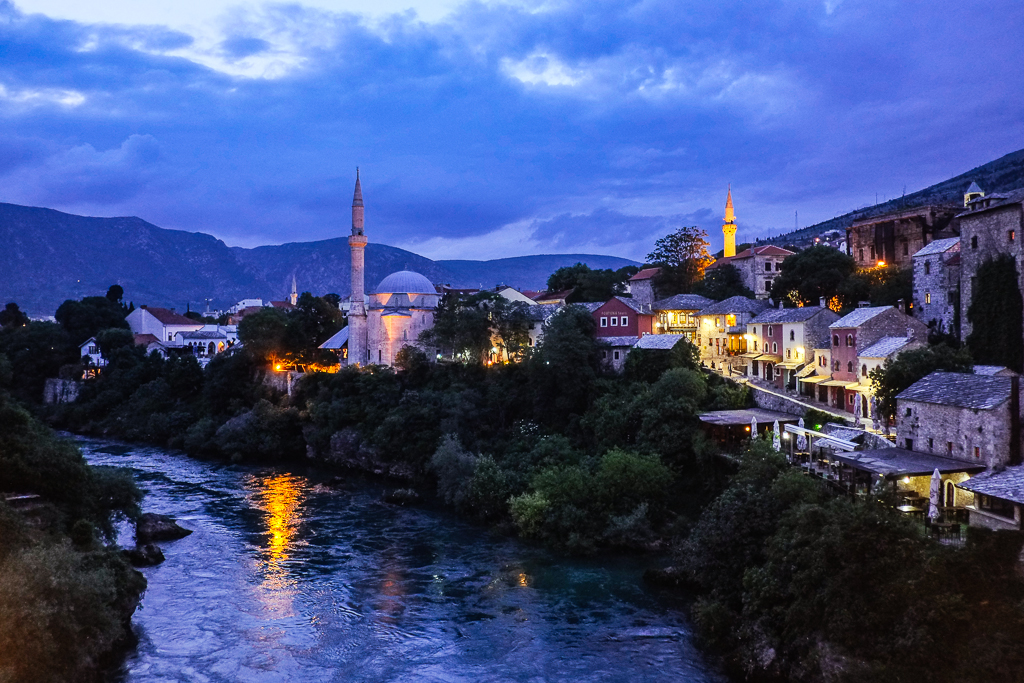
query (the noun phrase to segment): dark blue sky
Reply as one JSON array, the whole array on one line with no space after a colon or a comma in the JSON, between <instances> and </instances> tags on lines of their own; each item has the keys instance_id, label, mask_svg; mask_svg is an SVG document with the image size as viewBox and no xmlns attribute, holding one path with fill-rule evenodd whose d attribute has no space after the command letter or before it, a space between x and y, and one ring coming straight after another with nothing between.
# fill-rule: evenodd
<instances>
[{"instance_id":1,"label":"dark blue sky","mask_svg":"<svg viewBox=\"0 0 1024 683\"><path fill-rule=\"evenodd\" d=\"M211 233L236 246L322 239L347 234L354 166L362 167L369 239L439 258L487 258L546 252L598 252L642 259L657 238L682 223L706 228L717 250L726 185L732 182L741 240L793 229L795 210L802 226L936 182L1024 146L1024 3L1014 0L984 2L799 0L587 2L373 2L318 0L313 4L238 5L224 0L181 0L176 11L127 0L81 4L63 0L0 1L0 201L46 206L89 215L136 215L164 227Z\"/></svg>"}]
</instances>

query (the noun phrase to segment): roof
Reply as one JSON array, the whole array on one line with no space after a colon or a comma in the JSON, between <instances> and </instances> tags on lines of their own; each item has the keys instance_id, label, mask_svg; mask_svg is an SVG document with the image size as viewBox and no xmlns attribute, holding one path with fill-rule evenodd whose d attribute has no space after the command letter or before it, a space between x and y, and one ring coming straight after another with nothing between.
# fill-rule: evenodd
<instances>
[{"instance_id":1,"label":"roof","mask_svg":"<svg viewBox=\"0 0 1024 683\"><path fill-rule=\"evenodd\" d=\"M288 301L269 301L270 305L275 308L284 309L292 309L297 308Z\"/></svg>"},{"instance_id":2,"label":"roof","mask_svg":"<svg viewBox=\"0 0 1024 683\"><path fill-rule=\"evenodd\" d=\"M582 306L592 313L594 312L607 302L580 302L582 303L572 304L575 305ZM542 304L545 305L550 305L548 304Z\"/></svg>"},{"instance_id":3,"label":"roof","mask_svg":"<svg viewBox=\"0 0 1024 683\"><path fill-rule=\"evenodd\" d=\"M987 196L974 199L968 203L968 210L957 215L959 216L969 216L980 212L997 208L1013 204L1018 204L1024 202L1024 188L1023 188L1004 193L992 193Z\"/></svg>"},{"instance_id":4,"label":"roof","mask_svg":"<svg viewBox=\"0 0 1024 683\"><path fill-rule=\"evenodd\" d=\"M777 420L781 423L786 422L797 423L801 416L756 408L748 409L711 411L700 415L699 419L704 423L717 425L750 425L752 419L756 418L759 424L770 424Z\"/></svg>"},{"instance_id":5,"label":"roof","mask_svg":"<svg viewBox=\"0 0 1024 683\"><path fill-rule=\"evenodd\" d=\"M686 337L681 334L648 334L643 336L635 343L634 348L642 349L663 350L671 350L677 343Z\"/></svg>"},{"instance_id":6,"label":"roof","mask_svg":"<svg viewBox=\"0 0 1024 683\"><path fill-rule=\"evenodd\" d=\"M349 334L349 327L345 326L338 332L320 345L318 348L332 350L339 350L348 342Z\"/></svg>"},{"instance_id":7,"label":"roof","mask_svg":"<svg viewBox=\"0 0 1024 683\"><path fill-rule=\"evenodd\" d=\"M436 294L436 288L424 275L411 271L399 271L389 275L383 279L377 287L374 293L381 294L387 293L392 294L396 293L417 294Z\"/></svg>"},{"instance_id":8,"label":"roof","mask_svg":"<svg viewBox=\"0 0 1024 683\"><path fill-rule=\"evenodd\" d=\"M529 319L536 321L546 321L552 315L562 308L559 304L536 304L524 306L523 309Z\"/></svg>"},{"instance_id":9,"label":"roof","mask_svg":"<svg viewBox=\"0 0 1024 683\"><path fill-rule=\"evenodd\" d=\"M573 293L575 288L570 288L570 289L551 292L552 291L545 291L532 298L536 301L561 300L565 300Z\"/></svg>"},{"instance_id":10,"label":"roof","mask_svg":"<svg viewBox=\"0 0 1024 683\"><path fill-rule=\"evenodd\" d=\"M1024 505L1024 466L1010 466L1001 471L989 471L983 472L957 485L960 488L980 494L1002 499Z\"/></svg>"},{"instance_id":11,"label":"roof","mask_svg":"<svg viewBox=\"0 0 1024 683\"><path fill-rule=\"evenodd\" d=\"M719 315L739 313L747 313L758 314L771 306L766 301L762 300L751 299L743 296L733 296L722 301L713 303L700 311L700 315Z\"/></svg>"},{"instance_id":12,"label":"roof","mask_svg":"<svg viewBox=\"0 0 1024 683\"><path fill-rule=\"evenodd\" d=\"M961 261L961 256L959 252L957 252L950 257L946 262L946 265L951 266L959 266Z\"/></svg>"},{"instance_id":13,"label":"roof","mask_svg":"<svg viewBox=\"0 0 1024 683\"><path fill-rule=\"evenodd\" d=\"M133 335L135 346L147 346L152 343L161 343L159 339L155 335L146 333L148 334L137 334Z\"/></svg>"},{"instance_id":14,"label":"roof","mask_svg":"<svg viewBox=\"0 0 1024 683\"><path fill-rule=\"evenodd\" d=\"M639 337L635 336L610 336L608 337L596 337L596 342L601 345L616 347L631 347L638 341Z\"/></svg>"},{"instance_id":15,"label":"roof","mask_svg":"<svg viewBox=\"0 0 1024 683\"><path fill-rule=\"evenodd\" d=\"M1009 368L1003 366L985 365L973 365L974 375L989 376L997 376L995 375L1011 376L1017 374Z\"/></svg>"},{"instance_id":16,"label":"roof","mask_svg":"<svg viewBox=\"0 0 1024 683\"><path fill-rule=\"evenodd\" d=\"M918 257L943 253L959 244L960 238L958 237L949 238L936 240L932 242L913 254L913 257Z\"/></svg>"},{"instance_id":17,"label":"roof","mask_svg":"<svg viewBox=\"0 0 1024 683\"><path fill-rule=\"evenodd\" d=\"M981 193L983 192L976 182L972 181L970 187L966 190L965 194L976 193Z\"/></svg>"},{"instance_id":18,"label":"roof","mask_svg":"<svg viewBox=\"0 0 1024 683\"><path fill-rule=\"evenodd\" d=\"M766 309L749 322L759 324L764 323L770 324L785 323L805 322L819 313L826 311L831 312L830 309L819 307L801 307L799 308L784 308L780 309L774 308Z\"/></svg>"},{"instance_id":19,"label":"roof","mask_svg":"<svg viewBox=\"0 0 1024 683\"><path fill-rule=\"evenodd\" d=\"M883 306L879 307L868 307L858 308L831 324L829 329L844 328L854 328L859 327L877 316L890 310L895 310L894 306Z\"/></svg>"},{"instance_id":20,"label":"roof","mask_svg":"<svg viewBox=\"0 0 1024 683\"><path fill-rule=\"evenodd\" d=\"M212 331L200 330L198 331L194 331L179 333L183 339L225 339L228 337L225 333L218 331Z\"/></svg>"},{"instance_id":21,"label":"roof","mask_svg":"<svg viewBox=\"0 0 1024 683\"><path fill-rule=\"evenodd\" d=\"M97 342L96 341L95 337L91 337L79 345L79 348L81 349L91 344L95 344Z\"/></svg>"},{"instance_id":22,"label":"roof","mask_svg":"<svg viewBox=\"0 0 1024 683\"><path fill-rule=\"evenodd\" d=\"M887 358L901 350L913 341L907 337L883 337L870 346L859 353L859 357L872 358Z\"/></svg>"},{"instance_id":23,"label":"roof","mask_svg":"<svg viewBox=\"0 0 1024 683\"><path fill-rule=\"evenodd\" d=\"M651 279L657 276L662 268L658 267L655 267L653 268L646 268L641 270L633 276L631 277L629 281L635 281Z\"/></svg>"},{"instance_id":24,"label":"roof","mask_svg":"<svg viewBox=\"0 0 1024 683\"><path fill-rule=\"evenodd\" d=\"M931 475L937 468L940 473L969 472L979 472L985 469L984 465L961 461L945 457L911 451L897 447L848 452L838 452L830 457L861 470L890 477L915 476Z\"/></svg>"},{"instance_id":25,"label":"roof","mask_svg":"<svg viewBox=\"0 0 1024 683\"><path fill-rule=\"evenodd\" d=\"M146 311L164 325L185 325L202 326L203 323L193 320L168 309L156 307L145 306L140 306L140 310Z\"/></svg>"},{"instance_id":26,"label":"roof","mask_svg":"<svg viewBox=\"0 0 1024 683\"><path fill-rule=\"evenodd\" d=\"M796 253L774 245L765 245L759 247L749 248L742 251L732 257L724 257L709 265L708 268L712 269L720 266L727 265L734 260L739 260L749 258L756 256L766 257L771 256L788 256Z\"/></svg>"},{"instance_id":27,"label":"roof","mask_svg":"<svg viewBox=\"0 0 1024 683\"><path fill-rule=\"evenodd\" d=\"M653 310L687 310L700 311L715 303L714 301L703 296L692 294L679 294L653 303Z\"/></svg>"},{"instance_id":28,"label":"roof","mask_svg":"<svg viewBox=\"0 0 1024 683\"><path fill-rule=\"evenodd\" d=\"M1010 398L1012 378L1003 376L986 376L973 374L936 371L916 382L898 395L896 399L982 410L995 408Z\"/></svg>"}]
</instances>

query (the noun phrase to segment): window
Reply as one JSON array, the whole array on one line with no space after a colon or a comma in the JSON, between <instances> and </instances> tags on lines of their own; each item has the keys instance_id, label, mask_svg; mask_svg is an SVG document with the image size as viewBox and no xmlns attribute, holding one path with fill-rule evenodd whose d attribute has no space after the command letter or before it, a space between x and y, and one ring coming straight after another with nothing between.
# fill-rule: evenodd
<instances>
[{"instance_id":1,"label":"window","mask_svg":"<svg viewBox=\"0 0 1024 683\"><path fill-rule=\"evenodd\" d=\"M766 262L765 265L765 271L767 272L771 272L772 268L772 264L770 262Z\"/></svg>"},{"instance_id":2,"label":"window","mask_svg":"<svg viewBox=\"0 0 1024 683\"><path fill-rule=\"evenodd\" d=\"M903 239L902 243L902 247L903 255L905 256L909 255L909 245L907 241Z\"/></svg>"},{"instance_id":3,"label":"window","mask_svg":"<svg viewBox=\"0 0 1024 683\"><path fill-rule=\"evenodd\" d=\"M868 372L866 364L863 364L861 370L861 375L867 378Z\"/></svg>"},{"instance_id":4,"label":"window","mask_svg":"<svg viewBox=\"0 0 1024 683\"><path fill-rule=\"evenodd\" d=\"M773 333L773 329L775 329L771 326L768 326L767 330L768 332L768 336L770 337L774 336Z\"/></svg>"},{"instance_id":5,"label":"window","mask_svg":"<svg viewBox=\"0 0 1024 683\"><path fill-rule=\"evenodd\" d=\"M534 342L532 337L528 339L528 344L531 348L534 344Z\"/></svg>"},{"instance_id":6,"label":"window","mask_svg":"<svg viewBox=\"0 0 1024 683\"><path fill-rule=\"evenodd\" d=\"M834 371L838 371L840 367L839 361L835 360L834 362L833 360L833 369Z\"/></svg>"},{"instance_id":7,"label":"window","mask_svg":"<svg viewBox=\"0 0 1024 683\"><path fill-rule=\"evenodd\" d=\"M791 330L789 335L790 341L795 341L795 331L793 330Z\"/></svg>"},{"instance_id":8,"label":"window","mask_svg":"<svg viewBox=\"0 0 1024 683\"><path fill-rule=\"evenodd\" d=\"M720 327L721 323L720 324L720 319L719 317L715 317L714 323L715 327Z\"/></svg>"},{"instance_id":9,"label":"window","mask_svg":"<svg viewBox=\"0 0 1024 683\"><path fill-rule=\"evenodd\" d=\"M972 236L971 241L971 248L973 249L977 249L978 247L978 241L977 236Z\"/></svg>"},{"instance_id":10,"label":"window","mask_svg":"<svg viewBox=\"0 0 1024 683\"><path fill-rule=\"evenodd\" d=\"M847 372L853 373L851 372L855 371L853 369L853 362L851 361L848 362Z\"/></svg>"},{"instance_id":11,"label":"window","mask_svg":"<svg viewBox=\"0 0 1024 683\"><path fill-rule=\"evenodd\" d=\"M955 298L956 294L955 291L950 291L948 292L947 293L947 303L952 306L955 302Z\"/></svg>"},{"instance_id":12,"label":"window","mask_svg":"<svg viewBox=\"0 0 1024 683\"><path fill-rule=\"evenodd\" d=\"M933 447L933 438L929 438L928 441L928 445L929 451L931 451Z\"/></svg>"},{"instance_id":13,"label":"window","mask_svg":"<svg viewBox=\"0 0 1024 683\"><path fill-rule=\"evenodd\" d=\"M608 326L608 320L607 316L602 316L600 319L600 326L603 328Z\"/></svg>"},{"instance_id":14,"label":"window","mask_svg":"<svg viewBox=\"0 0 1024 683\"><path fill-rule=\"evenodd\" d=\"M839 339L838 335L833 335L832 342L833 347L838 347L840 342L839 343Z\"/></svg>"},{"instance_id":15,"label":"window","mask_svg":"<svg viewBox=\"0 0 1024 683\"><path fill-rule=\"evenodd\" d=\"M1015 230L1009 230L1008 233L1008 241L1010 242L1014 242L1015 240Z\"/></svg>"},{"instance_id":16,"label":"window","mask_svg":"<svg viewBox=\"0 0 1024 683\"><path fill-rule=\"evenodd\" d=\"M773 354L777 354L778 352L777 344L778 343L774 342L772 344L772 352Z\"/></svg>"},{"instance_id":17,"label":"window","mask_svg":"<svg viewBox=\"0 0 1024 683\"><path fill-rule=\"evenodd\" d=\"M854 339L852 334L848 334L846 337L846 346L849 347L853 347L854 345Z\"/></svg>"},{"instance_id":18,"label":"window","mask_svg":"<svg viewBox=\"0 0 1024 683\"><path fill-rule=\"evenodd\" d=\"M786 353L787 359L790 359L791 357L791 350L787 348Z\"/></svg>"},{"instance_id":19,"label":"window","mask_svg":"<svg viewBox=\"0 0 1024 683\"><path fill-rule=\"evenodd\" d=\"M616 316L612 316L610 320L611 322L610 321L611 326L618 326L618 317Z\"/></svg>"},{"instance_id":20,"label":"window","mask_svg":"<svg viewBox=\"0 0 1024 683\"><path fill-rule=\"evenodd\" d=\"M947 454L951 456L953 452L953 442L949 441L947 443Z\"/></svg>"},{"instance_id":21,"label":"window","mask_svg":"<svg viewBox=\"0 0 1024 683\"><path fill-rule=\"evenodd\" d=\"M607 360L608 354L607 350L603 350L605 351L602 351L602 358Z\"/></svg>"},{"instance_id":22,"label":"window","mask_svg":"<svg viewBox=\"0 0 1024 683\"><path fill-rule=\"evenodd\" d=\"M379 350L378 353L378 362L381 362L382 360L382 350Z\"/></svg>"},{"instance_id":23,"label":"window","mask_svg":"<svg viewBox=\"0 0 1024 683\"><path fill-rule=\"evenodd\" d=\"M930 261L925 261L924 266L924 272L926 275L930 275L931 265Z\"/></svg>"},{"instance_id":24,"label":"window","mask_svg":"<svg viewBox=\"0 0 1024 683\"><path fill-rule=\"evenodd\" d=\"M876 254L875 250L875 247L871 245L870 250L870 258L873 262L875 259Z\"/></svg>"},{"instance_id":25,"label":"window","mask_svg":"<svg viewBox=\"0 0 1024 683\"><path fill-rule=\"evenodd\" d=\"M756 336L758 334L758 330L756 326L755 325L752 329L752 334Z\"/></svg>"},{"instance_id":26,"label":"window","mask_svg":"<svg viewBox=\"0 0 1024 683\"><path fill-rule=\"evenodd\" d=\"M926 292L925 297L925 303L927 304L931 304L931 297L930 292Z\"/></svg>"},{"instance_id":27,"label":"window","mask_svg":"<svg viewBox=\"0 0 1024 683\"><path fill-rule=\"evenodd\" d=\"M766 290L770 290L772 285L772 279L768 278L765 281L765 288Z\"/></svg>"},{"instance_id":28,"label":"window","mask_svg":"<svg viewBox=\"0 0 1024 683\"><path fill-rule=\"evenodd\" d=\"M775 271L777 272L781 272L781 262L776 262L775 265Z\"/></svg>"},{"instance_id":29,"label":"window","mask_svg":"<svg viewBox=\"0 0 1024 683\"><path fill-rule=\"evenodd\" d=\"M906 450L913 450L913 439L911 438L905 438L905 446Z\"/></svg>"},{"instance_id":30,"label":"window","mask_svg":"<svg viewBox=\"0 0 1024 683\"><path fill-rule=\"evenodd\" d=\"M620 356L620 351L616 350L614 352L614 360L619 360Z\"/></svg>"},{"instance_id":31,"label":"window","mask_svg":"<svg viewBox=\"0 0 1024 683\"><path fill-rule=\"evenodd\" d=\"M864 259L864 252L863 248L862 248L858 250L858 260L863 261Z\"/></svg>"},{"instance_id":32,"label":"window","mask_svg":"<svg viewBox=\"0 0 1024 683\"><path fill-rule=\"evenodd\" d=\"M976 446L974 448L974 456L976 459L980 458L980 447Z\"/></svg>"},{"instance_id":33,"label":"window","mask_svg":"<svg viewBox=\"0 0 1024 683\"><path fill-rule=\"evenodd\" d=\"M759 342L755 341L753 343L753 349L754 351L758 351L758 343Z\"/></svg>"},{"instance_id":34,"label":"window","mask_svg":"<svg viewBox=\"0 0 1024 683\"><path fill-rule=\"evenodd\" d=\"M91 345L90 344L88 353L91 354L97 354L98 352L98 347L95 345Z\"/></svg>"},{"instance_id":35,"label":"window","mask_svg":"<svg viewBox=\"0 0 1024 683\"><path fill-rule=\"evenodd\" d=\"M909 407L907 407L905 411L905 415L906 417L910 417L912 414L912 409Z\"/></svg>"},{"instance_id":36,"label":"window","mask_svg":"<svg viewBox=\"0 0 1024 683\"><path fill-rule=\"evenodd\" d=\"M990 513L1009 519L1015 519L1014 505L1008 501L993 497L979 494L977 500L979 509L984 510Z\"/></svg>"},{"instance_id":37,"label":"window","mask_svg":"<svg viewBox=\"0 0 1024 683\"><path fill-rule=\"evenodd\" d=\"M626 316L622 316L621 321L621 326L627 326L628 324L628 317Z\"/></svg>"},{"instance_id":38,"label":"window","mask_svg":"<svg viewBox=\"0 0 1024 683\"><path fill-rule=\"evenodd\" d=\"M824 367L826 367L826 359L824 356L820 356L819 359L819 366Z\"/></svg>"}]
</instances>

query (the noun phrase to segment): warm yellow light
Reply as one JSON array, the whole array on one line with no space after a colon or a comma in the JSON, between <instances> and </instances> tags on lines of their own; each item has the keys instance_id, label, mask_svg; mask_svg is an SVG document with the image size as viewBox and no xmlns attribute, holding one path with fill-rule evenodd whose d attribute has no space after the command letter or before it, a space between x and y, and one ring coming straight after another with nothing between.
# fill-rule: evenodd
<instances>
[{"instance_id":1,"label":"warm yellow light","mask_svg":"<svg viewBox=\"0 0 1024 683\"><path fill-rule=\"evenodd\" d=\"M282 366L281 364L277 364L276 366L275 364L275 371L280 371L282 370Z\"/></svg>"},{"instance_id":2,"label":"warm yellow light","mask_svg":"<svg viewBox=\"0 0 1024 683\"><path fill-rule=\"evenodd\" d=\"M905 484L909 484L910 482L910 478L908 477L904 477L903 479L903 483Z\"/></svg>"},{"instance_id":3,"label":"warm yellow light","mask_svg":"<svg viewBox=\"0 0 1024 683\"><path fill-rule=\"evenodd\" d=\"M750 431L751 427L749 425L745 427L746 432L747 431Z\"/></svg>"},{"instance_id":4,"label":"warm yellow light","mask_svg":"<svg viewBox=\"0 0 1024 683\"><path fill-rule=\"evenodd\" d=\"M885 261L880 260L877 262L877 266L880 267L885 267L886 265Z\"/></svg>"}]
</instances>

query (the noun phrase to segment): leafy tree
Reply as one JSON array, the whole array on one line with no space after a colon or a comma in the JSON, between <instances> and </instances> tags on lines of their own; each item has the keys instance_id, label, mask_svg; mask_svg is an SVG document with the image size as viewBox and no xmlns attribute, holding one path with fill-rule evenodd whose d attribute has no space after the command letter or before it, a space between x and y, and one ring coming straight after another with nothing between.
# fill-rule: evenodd
<instances>
[{"instance_id":1,"label":"leafy tree","mask_svg":"<svg viewBox=\"0 0 1024 683\"><path fill-rule=\"evenodd\" d=\"M469 295L450 293L443 296L434 315L434 324L432 328L423 332L419 340L423 345L439 348L443 354L465 362L482 363L487 357L492 346L491 337L491 318L490 309L501 305L500 301L508 301L498 295L488 291Z\"/></svg>"},{"instance_id":2,"label":"leafy tree","mask_svg":"<svg viewBox=\"0 0 1024 683\"><path fill-rule=\"evenodd\" d=\"M95 336L98 347L105 358L111 357L115 351L122 348L134 346L134 336L130 329L116 328L109 328L98 332Z\"/></svg>"},{"instance_id":3,"label":"leafy tree","mask_svg":"<svg viewBox=\"0 0 1024 683\"><path fill-rule=\"evenodd\" d=\"M274 362L284 356L290 350L287 346L288 324L288 317L284 312L275 308L268 307L242 318L238 328L238 336L247 351L257 362L262 363Z\"/></svg>"},{"instance_id":4,"label":"leafy tree","mask_svg":"<svg viewBox=\"0 0 1024 683\"><path fill-rule=\"evenodd\" d=\"M879 412L890 419L895 418L897 406L896 396L916 382L936 370L943 370L953 372L972 372L974 364L970 353L967 349L956 350L944 345L938 345L905 351L892 358L888 359L882 367L872 370L869 376L871 380L874 393L878 400Z\"/></svg>"},{"instance_id":5,"label":"leafy tree","mask_svg":"<svg viewBox=\"0 0 1024 683\"><path fill-rule=\"evenodd\" d=\"M598 347L594 337L595 324L592 316L588 310L580 306L570 305L556 312L545 324L544 336L539 348L530 361L531 387L533 391L537 416L540 421L560 423L572 414L583 415L590 401L591 388L597 377L600 360Z\"/></svg>"},{"instance_id":6,"label":"leafy tree","mask_svg":"<svg viewBox=\"0 0 1024 683\"><path fill-rule=\"evenodd\" d=\"M10 362L13 376L12 390L19 399L31 403L39 403L42 399L45 379L58 377L61 366L78 361L79 357L76 345L72 344L66 331L59 325L47 322L31 322L26 325L0 329L0 353L6 355Z\"/></svg>"},{"instance_id":7,"label":"leafy tree","mask_svg":"<svg viewBox=\"0 0 1024 683\"><path fill-rule=\"evenodd\" d=\"M890 265L890 266L865 269L852 274L840 287L840 297L844 306L852 306L861 301L869 301L874 306L895 306L902 300L909 310L913 294L913 269L904 269Z\"/></svg>"},{"instance_id":8,"label":"leafy tree","mask_svg":"<svg viewBox=\"0 0 1024 683\"><path fill-rule=\"evenodd\" d=\"M855 272L855 262L853 258L833 248L820 245L815 245L799 253L789 256L783 261L781 275L773 280L771 293L774 300L809 306L817 305L822 297L829 303L836 298L839 302L838 308L855 304L856 300L846 302L843 290L844 282Z\"/></svg>"},{"instance_id":9,"label":"leafy tree","mask_svg":"<svg viewBox=\"0 0 1024 683\"><path fill-rule=\"evenodd\" d=\"M21 311L17 303L11 302L6 304L4 310L0 312L0 327L13 327L27 325L29 321L28 316Z\"/></svg>"},{"instance_id":10,"label":"leafy tree","mask_svg":"<svg viewBox=\"0 0 1024 683\"><path fill-rule=\"evenodd\" d=\"M739 269L732 265L727 264L707 271L702 279L693 289L693 293L718 301L735 296L743 296L749 298L754 298L754 292L745 286Z\"/></svg>"},{"instance_id":11,"label":"leafy tree","mask_svg":"<svg viewBox=\"0 0 1024 683\"><path fill-rule=\"evenodd\" d=\"M562 291L570 289L574 290L568 301L572 303L606 301L614 296L625 293L627 280L639 270L636 266L626 266L617 270L607 269L592 269L584 263L578 263L573 266L566 266L558 269L548 278L547 287L549 291Z\"/></svg>"},{"instance_id":12,"label":"leafy tree","mask_svg":"<svg viewBox=\"0 0 1024 683\"><path fill-rule=\"evenodd\" d=\"M114 284L107 289L106 298L113 303L121 305L123 300L124 292L123 288L119 284Z\"/></svg>"},{"instance_id":13,"label":"leafy tree","mask_svg":"<svg viewBox=\"0 0 1024 683\"><path fill-rule=\"evenodd\" d=\"M1008 254L1002 254L995 258L985 261L978 269L971 302L966 313L973 330L966 341L972 355L978 363L1005 366L1017 372L1021 372L1024 359L1024 303L1018 285L1019 278L1014 257Z\"/></svg>"},{"instance_id":14,"label":"leafy tree","mask_svg":"<svg viewBox=\"0 0 1024 683\"><path fill-rule=\"evenodd\" d=\"M694 370L699 369L699 350L693 343L683 339L670 350L642 349L633 349L627 357L624 366L624 376L627 381L640 381L650 383L656 382L662 375L666 371L673 368L682 368Z\"/></svg>"},{"instance_id":15,"label":"leafy tree","mask_svg":"<svg viewBox=\"0 0 1024 683\"><path fill-rule=\"evenodd\" d=\"M656 241L654 250L647 257L648 262L662 267L654 282L659 297L666 297L681 293L689 293L704 278L705 270L713 261L708 250L709 243L706 232L695 226L682 227Z\"/></svg>"},{"instance_id":16,"label":"leafy tree","mask_svg":"<svg viewBox=\"0 0 1024 683\"><path fill-rule=\"evenodd\" d=\"M335 308L340 310L340 306L341 298L337 293L329 293L322 296L321 298L325 301L331 306Z\"/></svg>"},{"instance_id":17,"label":"leafy tree","mask_svg":"<svg viewBox=\"0 0 1024 683\"><path fill-rule=\"evenodd\" d=\"M72 342L77 345L96 335L100 330L110 328L129 328L125 318L126 313L121 305L105 297L94 296L84 298L80 301L66 300L56 311L55 318L67 332Z\"/></svg>"}]
</instances>

